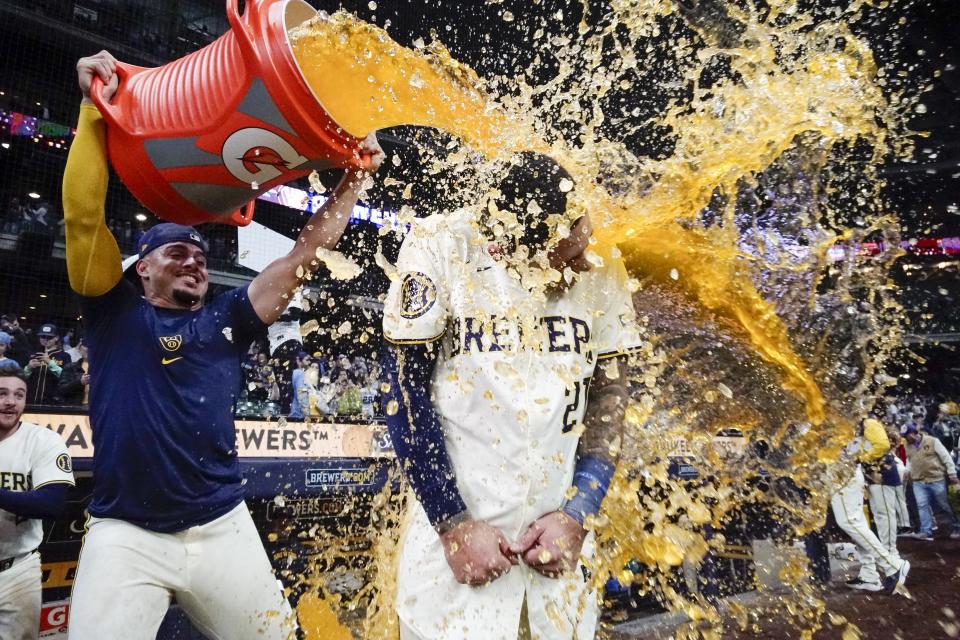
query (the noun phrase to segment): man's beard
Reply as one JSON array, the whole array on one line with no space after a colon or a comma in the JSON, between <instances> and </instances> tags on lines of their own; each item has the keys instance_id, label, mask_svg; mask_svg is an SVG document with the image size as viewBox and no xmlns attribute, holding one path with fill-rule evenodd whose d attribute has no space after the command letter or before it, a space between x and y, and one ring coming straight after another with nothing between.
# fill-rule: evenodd
<instances>
[{"instance_id":1,"label":"man's beard","mask_svg":"<svg viewBox=\"0 0 960 640\"><path fill-rule=\"evenodd\" d=\"M188 307L192 307L200 301L201 297L195 294L185 290L175 288L172 293L174 299L178 302Z\"/></svg>"}]
</instances>

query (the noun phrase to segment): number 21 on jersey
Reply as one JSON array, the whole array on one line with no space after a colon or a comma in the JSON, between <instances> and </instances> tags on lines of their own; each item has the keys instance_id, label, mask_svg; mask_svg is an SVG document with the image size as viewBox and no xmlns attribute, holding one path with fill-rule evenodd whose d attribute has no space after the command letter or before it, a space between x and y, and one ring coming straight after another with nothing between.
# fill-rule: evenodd
<instances>
[{"instance_id":1,"label":"number 21 on jersey","mask_svg":"<svg viewBox=\"0 0 960 640\"><path fill-rule=\"evenodd\" d=\"M593 377L589 376L575 382L572 388L567 389L565 396L570 402L566 406L563 419L563 426L562 433L567 433L571 431L578 422L578 416L580 412L580 408L586 404L590 383Z\"/></svg>"}]
</instances>

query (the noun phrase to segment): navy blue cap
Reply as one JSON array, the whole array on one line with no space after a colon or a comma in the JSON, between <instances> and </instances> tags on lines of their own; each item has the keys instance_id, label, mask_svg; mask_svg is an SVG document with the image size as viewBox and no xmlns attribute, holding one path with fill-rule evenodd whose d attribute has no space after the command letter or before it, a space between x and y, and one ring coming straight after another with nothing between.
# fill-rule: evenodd
<instances>
[{"instance_id":1,"label":"navy blue cap","mask_svg":"<svg viewBox=\"0 0 960 640\"><path fill-rule=\"evenodd\" d=\"M919 433L919 430L916 424L912 422L908 422L902 427L900 435L904 436L911 433Z\"/></svg>"},{"instance_id":2,"label":"navy blue cap","mask_svg":"<svg viewBox=\"0 0 960 640\"><path fill-rule=\"evenodd\" d=\"M38 330L36 335L39 337L54 337L58 336L58 329L55 324L49 323L45 323Z\"/></svg>"},{"instance_id":3,"label":"navy blue cap","mask_svg":"<svg viewBox=\"0 0 960 640\"><path fill-rule=\"evenodd\" d=\"M208 243L193 227L172 223L160 223L147 230L140 239L138 246L138 257L141 259L154 250L164 245L176 242L183 242L192 244L202 249L205 254L209 251Z\"/></svg>"}]
</instances>

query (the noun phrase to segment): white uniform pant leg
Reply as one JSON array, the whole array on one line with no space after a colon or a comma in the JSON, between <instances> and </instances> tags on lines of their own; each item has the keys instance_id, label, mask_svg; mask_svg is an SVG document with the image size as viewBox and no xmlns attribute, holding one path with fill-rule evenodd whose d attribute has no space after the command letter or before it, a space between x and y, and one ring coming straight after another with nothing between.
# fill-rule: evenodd
<instances>
[{"instance_id":1,"label":"white uniform pant leg","mask_svg":"<svg viewBox=\"0 0 960 640\"><path fill-rule=\"evenodd\" d=\"M896 505L897 515L897 523L898 527L911 527L908 505L906 499L905 470L905 466L899 457L894 456L895 463L901 483L895 489L897 501Z\"/></svg>"},{"instance_id":2,"label":"white uniform pant leg","mask_svg":"<svg viewBox=\"0 0 960 640\"><path fill-rule=\"evenodd\" d=\"M906 486L902 484L896 487L895 486L896 499L897 501L896 506L898 527L903 527L910 528L911 524L908 505L906 499Z\"/></svg>"},{"instance_id":3,"label":"white uniform pant leg","mask_svg":"<svg viewBox=\"0 0 960 640\"><path fill-rule=\"evenodd\" d=\"M85 535L72 594L68 636L69 640L153 640L170 604L172 590L181 584L184 559L183 551L174 534L159 534L120 520L91 518Z\"/></svg>"},{"instance_id":4,"label":"white uniform pant leg","mask_svg":"<svg viewBox=\"0 0 960 640\"><path fill-rule=\"evenodd\" d=\"M892 553L897 553L896 544L897 536L896 487L879 484L870 484L868 490L870 508L878 533L877 537L887 550Z\"/></svg>"},{"instance_id":5,"label":"white uniform pant leg","mask_svg":"<svg viewBox=\"0 0 960 640\"><path fill-rule=\"evenodd\" d=\"M34 640L38 639L41 604L41 570L39 554L34 553L0 573L0 640Z\"/></svg>"},{"instance_id":6,"label":"white uniform pant leg","mask_svg":"<svg viewBox=\"0 0 960 640\"><path fill-rule=\"evenodd\" d=\"M863 499L864 477L858 464L853 478L832 497L831 504L838 525L853 541L858 547L862 560L859 578L866 582L879 582L878 566L887 575L895 574L903 563L896 553L891 554L869 528L863 510Z\"/></svg>"},{"instance_id":7,"label":"white uniform pant leg","mask_svg":"<svg viewBox=\"0 0 960 640\"><path fill-rule=\"evenodd\" d=\"M284 640L295 638L292 611L282 591L245 503L241 503L236 509L216 520L180 533L186 553L186 586L176 591L177 602L195 626L212 640Z\"/></svg>"}]
</instances>

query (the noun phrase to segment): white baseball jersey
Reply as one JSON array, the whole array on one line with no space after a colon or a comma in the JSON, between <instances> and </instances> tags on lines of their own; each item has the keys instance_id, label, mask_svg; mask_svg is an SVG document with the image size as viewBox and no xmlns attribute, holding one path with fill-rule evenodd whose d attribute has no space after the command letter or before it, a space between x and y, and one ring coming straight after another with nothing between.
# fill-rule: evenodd
<instances>
[{"instance_id":1,"label":"white baseball jersey","mask_svg":"<svg viewBox=\"0 0 960 640\"><path fill-rule=\"evenodd\" d=\"M43 427L22 421L16 432L0 442L0 488L16 491L30 491L48 484L59 483L74 484L71 460L63 440L55 433ZM25 519L0 509L0 559L14 557L36 549L42 541L42 521L38 519Z\"/></svg>"},{"instance_id":2,"label":"white baseball jersey","mask_svg":"<svg viewBox=\"0 0 960 640\"><path fill-rule=\"evenodd\" d=\"M447 450L464 500L472 517L499 527L509 541L514 541L536 518L560 508L571 485L579 436L573 427L583 419L589 383L598 359L611 357L638 348L640 341L621 263L607 265L583 274L569 290L544 296L531 295L501 262L490 256L488 243L471 223L469 212L461 211L445 216L433 216L416 223L402 245L397 265L398 279L391 284L384 310L384 337L395 343L421 343L439 340L443 350L432 380L433 402L442 422ZM587 593L584 572L551 580L521 565L482 589L458 584L446 562L439 538L419 505L413 509L402 552L398 592L398 612L403 622L423 638L516 639L524 596L534 638L593 638L597 612L595 594ZM593 541L588 539L583 552L589 554Z\"/></svg>"}]
</instances>

